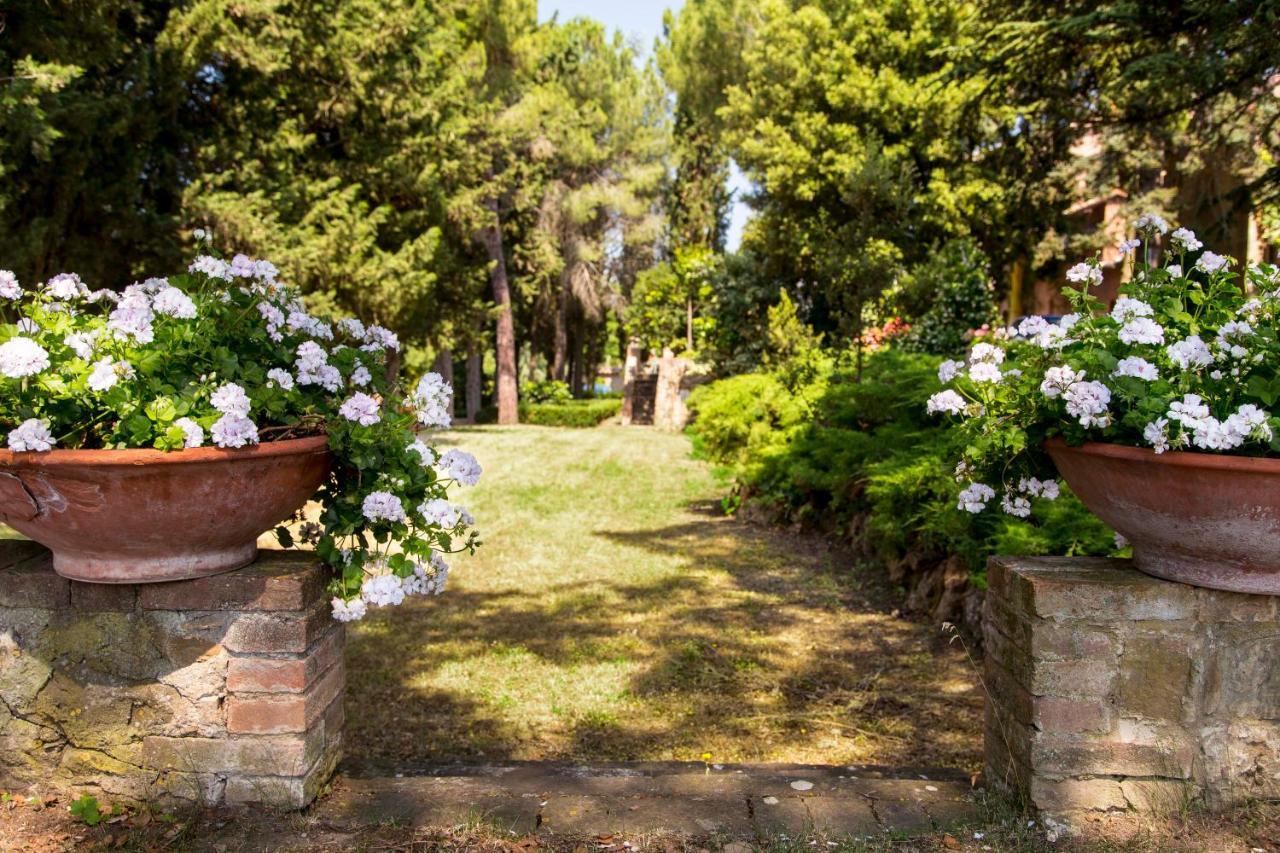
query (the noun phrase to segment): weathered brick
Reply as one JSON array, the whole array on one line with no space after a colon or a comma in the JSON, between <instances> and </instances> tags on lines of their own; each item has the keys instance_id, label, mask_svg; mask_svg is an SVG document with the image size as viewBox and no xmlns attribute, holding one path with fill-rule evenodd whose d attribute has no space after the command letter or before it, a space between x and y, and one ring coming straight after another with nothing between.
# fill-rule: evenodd
<instances>
[{"instance_id":1,"label":"weathered brick","mask_svg":"<svg viewBox=\"0 0 1280 853\"><path fill-rule=\"evenodd\" d=\"M1155 780L1133 780L1125 779L1118 783L1129 808L1140 811L1166 815L1183 814L1189 805L1199 798L1200 794L1199 786L1187 781Z\"/></svg>"},{"instance_id":2,"label":"weathered brick","mask_svg":"<svg viewBox=\"0 0 1280 853\"><path fill-rule=\"evenodd\" d=\"M227 803L262 803L284 808L302 808L313 800L333 774L341 757L340 752L333 750L322 754L303 777L292 777L240 775L228 777L224 796Z\"/></svg>"},{"instance_id":3,"label":"weathered brick","mask_svg":"<svg viewBox=\"0 0 1280 853\"><path fill-rule=\"evenodd\" d=\"M1031 802L1037 809L1056 814L1086 810L1091 811L1124 810L1128 804L1119 782L1115 779L1103 778L1055 780L1037 778L1032 780L1029 789Z\"/></svg>"},{"instance_id":4,"label":"weathered brick","mask_svg":"<svg viewBox=\"0 0 1280 853\"><path fill-rule=\"evenodd\" d=\"M1280 597L1268 595L1254 595L1203 589L1198 591L1198 601L1197 620L1203 623L1228 622L1280 622Z\"/></svg>"},{"instance_id":5,"label":"weathered brick","mask_svg":"<svg viewBox=\"0 0 1280 853\"><path fill-rule=\"evenodd\" d=\"M255 564L236 571L198 579L146 585L141 589L140 604L143 609L166 610L207 610L290 611L306 610L323 598L327 579L325 570L314 554L292 551L261 551Z\"/></svg>"},{"instance_id":6,"label":"weathered brick","mask_svg":"<svg viewBox=\"0 0 1280 853\"><path fill-rule=\"evenodd\" d=\"M1181 720L1184 714L1183 703L1190 684L1193 667L1194 644L1183 637L1137 636L1126 639L1117 688L1117 703L1123 714L1138 715L1160 720Z\"/></svg>"},{"instance_id":7,"label":"weathered brick","mask_svg":"<svg viewBox=\"0 0 1280 853\"><path fill-rule=\"evenodd\" d=\"M1067 661L1035 661L1029 691L1036 696L1083 697L1094 697L1104 700L1109 694L1116 676L1116 667L1109 662L1096 660L1071 660Z\"/></svg>"},{"instance_id":8,"label":"weathered brick","mask_svg":"<svg viewBox=\"0 0 1280 853\"><path fill-rule=\"evenodd\" d=\"M1178 741L1158 744L1128 743L1109 738L1071 739L1043 734L1032 740L1030 762L1038 774L1062 777L1101 775L1155 777L1174 779L1190 779L1192 771L1193 750L1189 743Z\"/></svg>"},{"instance_id":9,"label":"weathered brick","mask_svg":"<svg viewBox=\"0 0 1280 853\"><path fill-rule=\"evenodd\" d=\"M236 617L228 627L223 643L227 649L236 654L254 654L303 653L333 624L329 603L320 601L311 610L301 613L247 613Z\"/></svg>"},{"instance_id":10,"label":"weathered brick","mask_svg":"<svg viewBox=\"0 0 1280 853\"><path fill-rule=\"evenodd\" d=\"M238 693L264 692L269 693L302 692L322 673L328 670L342 655L345 643L345 630L341 624L335 623L304 653L297 656L278 658L250 657L235 657L230 660L227 675L227 690Z\"/></svg>"},{"instance_id":11,"label":"weathered brick","mask_svg":"<svg viewBox=\"0 0 1280 853\"><path fill-rule=\"evenodd\" d=\"M1106 705L1099 699L1074 699L1055 697L1040 697L1035 700L1031 720L1032 724L1041 731L1049 733L1105 733L1110 730L1110 723Z\"/></svg>"},{"instance_id":12,"label":"weathered brick","mask_svg":"<svg viewBox=\"0 0 1280 853\"><path fill-rule=\"evenodd\" d=\"M128 584L96 584L70 581L70 602L72 609L84 612L129 612L135 610L137 599L137 586Z\"/></svg>"},{"instance_id":13,"label":"weathered brick","mask_svg":"<svg viewBox=\"0 0 1280 853\"><path fill-rule=\"evenodd\" d=\"M1189 620L1194 618L1197 610L1197 594L1192 587L1160 580L1140 573L1126 561L1108 561L1105 567L1082 565L1078 570L1066 571L1023 570L1017 573L1032 587L1032 612L1040 617L1061 620L1086 620L1106 613L1109 620L1140 620L1163 621Z\"/></svg>"},{"instance_id":14,"label":"weathered brick","mask_svg":"<svg viewBox=\"0 0 1280 853\"><path fill-rule=\"evenodd\" d=\"M297 584L253 581L261 593L240 598L242 609L229 609L230 599L204 596L187 604L201 609L139 609L134 599L156 585L90 585L64 581L51 570L47 553L28 543L0 544L0 601L0 646L0 709L0 780L69 794L86 788L126 799L180 798L214 806L224 801L229 780L282 780L284 794L267 802L297 807L314 795L341 755L343 715L343 629L333 622L318 587L302 590L315 601L301 610L264 610L296 604ZM229 691L227 678L232 646L270 667L240 674L240 686L292 690L281 694ZM274 566L242 571L277 578L290 559L274 554ZM292 700L292 704L257 707L237 703L243 697ZM253 799L250 785L232 785L234 798ZM248 731L237 733L227 727L231 715Z\"/></svg>"},{"instance_id":15,"label":"weathered brick","mask_svg":"<svg viewBox=\"0 0 1280 853\"><path fill-rule=\"evenodd\" d=\"M22 608L66 608L70 603L70 582L55 573L52 567L52 559L46 550L34 543L20 540L0 540L8 553L9 566L0 572L0 606Z\"/></svg>"},{"instance_id":16,"label":"weathered brick","mask_svg":"<svg viewBox=\"0 0 1280 853\"><path fill-rule=\"evenodd\" d=\"M227 730L236 734L271 734L307 731L333 700L342 693L345 677L344 664L340 661L304 692L297 694L263 694L233 695L227 699Z\"/></svg>"},{"instance_id":17,"label":"weathered brick","mask_svg":"<svg viewBox=\"0 0 1280 853\"><path fill-rule=\"evenodd\" d=\"M147 737L143 739L142 761L150 769L196 773L232 773L254 775L303 776L324 750L326 742L324 728L317 726L308 732L284 735L256 735L219 738L173 737Z\"/></svg>"}]
</instances>

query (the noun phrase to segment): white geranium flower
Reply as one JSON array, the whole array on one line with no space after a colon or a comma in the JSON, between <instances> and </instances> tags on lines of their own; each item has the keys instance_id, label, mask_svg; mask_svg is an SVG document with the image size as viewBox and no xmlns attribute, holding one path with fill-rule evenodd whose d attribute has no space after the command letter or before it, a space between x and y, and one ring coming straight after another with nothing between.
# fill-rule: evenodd
<instances>
[{"instance_id":1,"label":"white geranium flower","mask_svg":"<svg viewBox=\"0 0 1280 853\"><path fill-rule=\"evenodd\" d=\"M368 370L363 364L359 364L353 371L350 377L351 384L360 387L368 386L372 379Z\"/></svg>"},{"instance_id":2,"label":"white geranium flower","mask_svg":"<svg viewBox=\"0 0 1280 853\"><path fill-rule=\"evenodd\" d=\"M407 516L400 499L395 495L386 491L373 491L363 499L362 512L365 518L371 522L385 521L400 522L407 520Z\"/></svg>"},{"instance_id":3,"label":"white geranium flower","mask_svg":"<svg viewBox=\"0 0 1280 853\"><path fill-rule=\"evenodd\" d=\"M1003 349L998 346L983 342L974 345L970 351L970 362L974 364L979 363L985 363L998 365L1004 361L1006 355Z\"/></svg>"},{"instance_id":4,"label":"white geranium flower","mask_svg":"<svg viewBox=\"0 0 1280 853\"><path fill-rule=\"evenodd\" d=\"M1147 234L1158 233L1164 235L1168 230L1168 224L1163 218L1156 214L1152 213L1145 213L1136 219L1134 224L1137 231Z\"/></svg>"},{"instance_id":5,"label":"white geranium flower","mask_svg":"<svg viewBox=\"0 0 1280 853\"><path fill-rule=\"evenodd\" d=\"M38 374L50 367L49 353L35 341L25 337L17 336L0 345L0 373L9 378L17 379Z\"/></svg>"},{"instance_id":6,"label":"white geranium flower","mask_svg":"<svg viewBox=\"0 0 1280 853\"><path fill-rule=\"evenodd\" d=\"M1063 394L1067 413L1077 418L1083 427L1105 427L1110 421L1107 412L1111 397L1110 391L1103 383L1095 381L1073 383Z\"/></svg>"},{"instance_id":7,"label":"white geranium flower","mask_svg":"<svg viewBox=\"0 0 1280 853\"><path fill-rule=\"evenodd\" d=\"M1229 321L1221 326L1218 331L1217 342L1221 345L1227 345L1251 338L1256 333L1249 323L1241 321Z\"/></svg>"},{"instance_id":8,"label":"white geranium flower","mask_svg":"<svg viewBox=\"0 0 1280 853\"><path fill-rule=\"evenodd\" d=\"M337 329L351 339L362 341L365 337L366 331L364 324L359 320L355 318L343 318L337 321Z\"/></svg>"},{"instance_id":9,"label":"white geranium flower","mask_svg":"<svg viewBox=\"0 0 1280 853\"><path fill-rule=\"evenodd\" d=\"M1164 343L1164 329L1153 320L1147 317L1138 317L1126 323L1120 331L1119 336L1122 341L1129 344L1137 344L1160 345Z\"/></svg>"},{"instance_id":10,"label":"white geranium flower","mask_svg":"<svg viewBox=\"0 0 1280 853\"><path fill-rule=\"evenodd\" d=\"M331 602L333 617L336 621L343 622L357 621L364 618L367 612L367 606L363 598L354 599L348 602L338 597L334 597Z\"/></svg>"},{"instance_id":11,"label":"white geranium flower","mask_svg":"<svg viewBox=\"0 0 1280 853\"><path fill-rule=\"evenodd\" d=\"M251 407L251 402L245 390L239 385L235 383L225 383L213 392L209 401L214 409L223 414L241 417L247 417Z\"/></svg>"},{"instance_id":12,"label":"white geranium flower","mask_svg":"<svg viewBox=\"0 0 1280 853\"><path fill-rule=\"evenodd\" d=\"M16 300L21 298L24 292L19 283L14 273L9 270L0 270L0 298L11 300Z\"/></svg>"},{"instance_id":13,"label":"white geranium flower","mask_svg":"<svg viewBox=\"0 0 1280 853\"><path fill-rule=\"evenodd\" d=\"M1171 402L1168 414L1169 418L1192 430L1198 429L1203 423L1211 418L1211 411L1200 396L1195 394L1185 394L1182 400Z\"/></svg>"},{"instance_id":14,"label":"white geranium flower","mask_svg":"<svg viewBox=\"0 0 1280 853\"><path fill-rule=\"evenodd\" d=\"M1031 504L1028 498L1021 496L1016 496L1006 491L1002 499L1002 509L1005 513L1016 517L1025 518L1030 516L1031 512Z\"/></svg>"},{"instance_id":15,"label":"white geranium flower","mask_svg":"<svg viewBox=\"0 0 1280 853\"><path fill-rule=\"evenodd\" d=\"M1050 326L1047 320L1039 316L1031 316L1023 319L1017 326L1017 336L1029 339L1034 337Z\"/></svg>"},{"instance_id":16,"label":"white geranium flower","mask_svg":"<svg viewBox=\"0 0 1280 853\"><path fill-rule=\"evenodd\" d=\"M1068 366L1055 366L1047 369L1040 387L1041 392L1048 398L1053 399L1058 397L1074 384L1084 379L1085 371L1076 372Z\"/></svg>"},{"instance_id":17,"label":"white geranium flower","mask_svg":"<svg viewBox=\"0 0 1280 853\"><path fill-rule=\"evenodd\" d=\"M366 579L362 586L362 597L367 603L377 606L395 606L400 604L404 601L406 594L401 579L393 574L383 574Z\"/></svg>"},{"instance_id":18,"label":"white geranium flower","mask_svg":"<svg viewBox=\"0 0 1280 853\"><path fill-rule=\"evenodd\" d=\"M88 295L88 289L82 282L79 276L74 273L63 273L53 277L45 284L44 293L51 298L65 301L82 298Z\"/></svg>"},{"instance_id":19,"label":"white geranium flower","mask_svg":"<svg viewBox=\"0 0 1280 853\"><path fill-rule=\"evenodd\" d=\"M1183 270L1181 264L1170 264L1165 267L1166 272L1173 278L1183 278Z\"/></svg>"},{"instance_id":20,"label":"white geranium flower","mask_svg":"<svg viewBox=\"0 0 1280 853\"><path fill-rule=\"evenodd\" d=\"M408 451L416 453L421 457L421 461L423 465L434 465L438 458L438 454L429 446L420 440L414 440L407 448Z\"/></svg>"},{"instance_id":21,"label":"white geranium flower","mask_svg":"<svg viewBox=\"0 0 1280 853\"><path fill-rule=\"evenodd\" d=\"M1229 422L1220 421L1212 417L1207 417L1198 423L1191 441L1195 446L1208 450L1215 451L1232 450L1243 444L1245 437L1235 430Z\"/></svg>"},{"instance_id":22,"label":"white geranium flower","mask_svg":"<svg viewBox=\"0 0 1280 853\"><path fill-rule=\"evenodd\" d=\"M995 364L987 362L977 362L972 365L969 370L969 376L972 381L980 383L1000 383L1003 379L1003 375L999 367Z\"/></svg>"},{"instance_id":23,"label":"white geranium flower","mask_svg":"<svg viewBox=\"0 0 1280 853\"><path fill-rule=\"evenodd\" d=\"M205 433L202 427L192 419L188 417L182 417L175 420L173 424L181 429L184 434L184 447L189 448L197 448L203 446L205 439Z\"/></svg>"},{"instance_id":24,"label":"white geranium flower","mask_svg":"<svg viewBox=\"0 0 1280 853\"><path fill-rule=\"evenodd\" d=\"M1130 254L1141 245L1141 241L1138 239L1128 239L1120 243L1117 248L1123 254Z\"/></svg>"},{"instance_id":25,"label":"white geranium flower","mask_svg":"<svg viewBox=\"0 0 1280 853\"><path fill-rule=\"evenodd\" d=\"M81 359L88 361L93 357L95 348L99 333L95 331L71 333L64 337L63 343L74 352Z\"/></svg>"},{"instance_id":26,"label":"white geranium flower","mask_svg":"<svg viewBox=\"0 0 1280 853\"><path fill-rule=\"evenodd\" d=\"M9 433L7 440L8 449L15 452L45 452L51 450L56 443L54 438L50 432L48 423L42 419L32 418L26 420Z\"/></svg>"},{"instance_id":27,"label":"white geranium flower","mask_svg":"<svg viewBox=\"0 0 1280 853\"><path fill-rule=\"evenodd\" d=\"M994 489L982 483L971 483L960 492L957 508L975 514L984 510L987 504L995 495Z\"/></svg>"},{"instance_id":28,"label":"white geranium flower","mask_svg":"<svg viewBox=\"0 0 1280 853\"><path fill-rule=\"evenodd\" d=\"M155 313L165 315L179 319L192 319L196 317L197 310L194 301L185 293L176 287L166 286L156 293L153 299L152 308Z\"/></svg>"},{"instance_id":29,"label":"white geranium flower","mask_svg":"<svg viewBox=\"0 0 1280 853\"><path fill-rule=\"evenodd\" d=\"M115 386L120 378L132 376L134 372L132 366L126 361L116 361L112 356L107 356L94 363L90 374L86 382L87 386L95 392L104 392Z\"/></svg>"},{"instance_id":30,"label":"white geranium flower","mask_svg":"<svg viewBox=\"0 0 1280 853\"><path fill-rule=\"evenodd\" d=\"M1228 258L1214 253L1210 251L1205 251L1196 262L1195 268L1207 274L1213 274L1227 267L1230 262Z\"/></svg>"},{"instance_id":31,"label":"white geranium flower","mask_svg":"<svg viewBox=\"0 0 1280 853\"><path fill-rule=\"evenodd\" d=\"M1180 368L1184 370L1206 366L1213 363L1213 357L1204 341L1198 335L1191 335L1182 341L1174 343L1166 348L1166 352L1170 359Z\"/></svg>"},{"instance_id":32,"label":"white geranium flower","mask_svg":"<svg viewBox=\"0 0 1280 853\"><path fill-rule=\"evenodd\" d=\"M465 486L473 486L477 484L482 472L481 466L473 455L458 449L452 449L445 453L436 464L436 469Z\"/></svg>"},{"instance_id":33,"label":"white geranium flower","mask_svg":"<svg viewBox=\"0 0 1280 853\"><path fill-rule=\"evenodd\" d=\"M398 351L401 347L397 336L389 330L379 325L369 325L366 330L364 338L366 343L360 347L363 351L376 352L384 350Z\"/></svg>"},{"instance_id":34,"label":"white geranium flower","mask_svg":"<svg viewBox=\"0 0 1280 853\"><path fill-rule=\"evenodd\" d=\"M1143 436L1157 454L1163 453L1169 449L1168 420L1164 418L1158 418L1144 426Z\"/></svg>"},{"instance_id":35,"label":"white geranium flower","mask_svg":"<svg viewBox=\"0 0 1280 853\"><path fill-rule=\"evenodd\" d=\"M963 362L949 359L944 361L939 365L938 372L939 381L945 384L949 383L963 370L964 366Z\"/></svg>"},{"instance_id":36,"label":"white geranium flower","mask_svg":"<svg viewBox=\"0 0 1280 853\"><path fill-rule=\"evenodd\" d=\"M189 266L188 270L192 273L201 273L209 277L229 282L232 278L228 264L220 259L207 255L200 255Z\"/></svg>"},{"instance_id":37,"label":"white geranium flower","mask_svg":"<svg viewBox=\"0 0 1280 853\"><path fill-rule=\"evenodd\" d=\"M1190 229L1180 227L1170 234L1170 240L1174 247L1184 252L1188 252L1195 251L1202 248L1203 244Z\"/></svg>"},{"instance_id":38,"label":"white geranium flower","mask_svg":"<svg viewBox=\"0 0 1280 853\"><path fill-rule=\"evenodd\" d=\"M257 428L253 421L244 416L233 414L225 414L211 427L211 435L215 446L227 448L239 448L249 444L257 444L259 440Z\"/></svg>"},{"instance_id":39,"label":"white geranium flower","mask_svg":"<svg viewBox=\"0 0 1280 853\"><path fill-rule=\"evenodd\" d=\"M110 313L107 326L120 338L128 338L139 344L151 343L154 339L153 323L154 315L149 297L139 285L131 285L121 297L114 310Z\"/></svg>"},{"instance_id":40,"label":"white geranium flower","mask_svg":"<svg viewBox=\"0 0 1280 853\"><path fill-rule=\"evenodd\" d=\"M436 525L447 530L456 527L463 518L462 509L442 499L431 499L419 505L418 512L428 524Z\"/></svg>"},{"instance_id":41,"label":"white geranium flower","mask_svg":"<svg viewBox=\"0 0 1280 853\"><path fill-rule=\"evenodd\" d=\"M273 385L285 391L293 390L294 386L294 380L291 374L287 371L281 368L272 368L267 373L268 385Z\"/></svg>"},{"instance_id":42,"label":"white geranium flower","mask_svg":"<svg viewBox=\"0 0 1280 853\"><path fill-rule=\"evenodd\" d=\"M1140 357L1132 356L1120 360L1117 364L1112 375L1119 377L1130 377L1152 382L1159 380L1159 374L1155 365Z\"/></svg>"},{"instance_id":43,"label":"white geranium flower","mask_svg":"<svg viewBox=\"0 0 1280 853\"><path fill-rule=\"evenodd\" d=\"M1067 280L1076 283L1087 283L1095 286L1101 284L1103 280L1103 271L1098 267L1089 263L1082 262L1070 267L1066 273Z\"/></svg>"},{"instance_id":44,"label":"white geranium flower","mask_svg":"<svg viewBox=\"0 0 1280 853\"><path fill-rule=\"evenodd\" d=\"M1032 477L1025 477L1020 480L1018 487L1020 491L1033 497L1040 497L1050 501L1056 500L1060 494L1060 488L1057 480L1042 480Z\"/></svg>"},{"instance_id":45,"label":"white geranium flower","mask_svg":"<svg viewBox=\"0 0 1280 853\"><path fill-rule=\"evenodd\" d=\"M1123 324L1138 317L1154 317L1154 309L1146 302L1126 296L1119 296L1111 312L1111 317L1117 322Z\"/></svg>"},{"instance_id":46,"label":"white geranium flower","mask_svg":"<svg viewBox=\"0 0 1280 853\"><path fill-rule=\"evenodd\" d=\"M963 413L967 404L964 398L954 390L948 389L931 396L927 403L927 412L932 415L941 412L958 415Z\"/></svg>"},{"instance_id":47,"label":"white geranium flower","mask_svg":"<svg viewBox=\"0 0 1280 853\"><path fill-rule=\"evenodd\" d=\"M344 401L339 410L340 415L350 421L356 422L363 426L370 426L381 421L380 408L378 401L363 392L357 392Z\"/></svg>"},{"instance_id":48,"label":"white geranium flower","mask_svg":"<svg viewBox=\"0 0 1280 853\"><path fill-rule=\"evenodd\" d=\"M451 424L452 390L440 374L432 372L422 376L412 396L405 402L415 410L419 424L430 427L447 427Z\"/></svg>"},{"instance_id":49,"label":"white geranium flower","mask_svg":"<svg viewBox=\"0 0 1280 853\"><path fill-rule=\"evenodd\" d=\"M1246 404L1239 407L1236 413L1227 418L1227 424L1230 429L1241 436L1270 442L1273 433L1269 421L1269 414L1255 405Z\"/></svg>"}]
</instances>

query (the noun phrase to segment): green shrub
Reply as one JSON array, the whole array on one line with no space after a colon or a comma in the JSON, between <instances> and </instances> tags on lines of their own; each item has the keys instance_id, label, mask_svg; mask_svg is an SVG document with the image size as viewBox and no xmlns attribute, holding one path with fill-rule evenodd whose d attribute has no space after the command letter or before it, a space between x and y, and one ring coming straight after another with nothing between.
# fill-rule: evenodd
<instances>
[{"instance_id":1,"label":"green shrub","mask_svg":"<svg viewBox=\"0 0 1280 853\"><path fill-rule=\"evenodd\" d=\"M572 400L562 403L522 403L519 408L520 423L547 426L583 428L594 427L620 413L622 401L618 399L587 399L583 400Z\"/></svg>"},{"instance_id":2,"label":"green shrub","mask_svg":"<svg viewBox=\"0 0 1280 853\"><path fill-rule=\"evenodd\" d=\"M526 383L521 390L523 396L529 403L566 403L573 399L571 389L566 382L554 380L546 380Z\"/></svg>"},{"instance_id":3,"label":"green shrub","mask_svg":"<svg viewBox=\"0 0 1280 853\"><path fill-rule=\"evenodd\" d=\"M898 299L898 307L905 316L917 318L902 343L903 348L911 351L952 356L965 351L968 342L965 333L994 322L996 301L987 258L975 244L967 240L955 240L946 244L913 269Z\"/></svg>"},{"instance_id":4,"label":"green shrub","mask_svg":"<svg viewBox=\"0 0 1280 853\"><path fill-rule=\"evenodd\" d=\"M851 371L826 360L826 374L791 393L776 374L745 374L699 387L688 400L695 417L691 430L698 447L711 461L731 466L742 490L780 511L787 518L844 532L856 523L864 545L885 558L896 558L911 552L961 555L980 579L985 558L991 554L1103 554L1111 549L1110 532L1067 493L1040 519L1027 521L996 514L971 515L956 510L957 485L953 477L957 435L933 422L926 414L925 401L940 388L936 373L940 358L888 348L868 357L861 382L852 381Z\"/></svg>"}]
</instances>

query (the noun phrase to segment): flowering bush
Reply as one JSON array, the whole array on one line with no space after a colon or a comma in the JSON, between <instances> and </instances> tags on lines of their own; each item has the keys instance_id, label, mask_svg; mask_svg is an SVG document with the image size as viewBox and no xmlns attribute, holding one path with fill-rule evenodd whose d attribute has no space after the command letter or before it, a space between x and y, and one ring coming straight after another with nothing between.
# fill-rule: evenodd
<instances>
[{"instance_id":1,"label":"flowering bush","mask_svg":"<svg viewBox=\"0 0 1280 853\"><path fill-rule=\"evenodd\" d=\"M1135 272L1109 311L1088 291L1104 277L1096 261L1074 265L1066 276L1075 285L1065 292L1075 311L1056 324L1034 316L974 344L965 362L947 360L939 369L939 379L952 386L930 397L927 411L955 416L966 437L966 451L956 470L960 509L979 513L997 498L1004 512L1026 518L1036 500L1055 500L1060 488L1042 442L1057 434L1073 445L1089 440L1145 447L1158 454L1173 449L1254 455L1280 452L1279 421L1270 411L1280 397L1280 344L1275 323L1280 310L1280 272L1272 265L1253 265L1242 278L1230 270L1230 260L1205 249L1190 229L1173 230L1158 216L1146 215L1136 221L1139 238L1124 242L1122 252L1136 253ZM1146 262L1160 254L1164 265Z\"/></svg>"},{"instance_id":2,"label":"flowering bush","mask_svg":"<svg viewBox=\"0 0 1280 853\"><path fill-rule=\"evenodd\" d=\"M388 355L400 346L388 329L347 318L333 323L307 313L297 293L279 282L273 264L239 255L229 261L204 253L182 275L147 279L122 291L91 290L75 274L63 273L36 287L23 287L11 272L0 270L0 429L9 450L43 452L58 448L154 448L169 451L205 446L239 448L265 441L327 433L336 464L316 497L323 507L318 523L302 523L300 535L336 570L331 586L335 619L361 619L368 605L397 605L411 595L440 593L449 571L443 555L477 547L472 516L447 500L451 486L476 484L481 472L473 456L454 449L442 455L416 437L415 428L449 425L451 389L437 374L427 374L408 395L387 372ZM284 546L293 545L291 530L283 525L275 531Z\"/></svg>"}]
</instances>

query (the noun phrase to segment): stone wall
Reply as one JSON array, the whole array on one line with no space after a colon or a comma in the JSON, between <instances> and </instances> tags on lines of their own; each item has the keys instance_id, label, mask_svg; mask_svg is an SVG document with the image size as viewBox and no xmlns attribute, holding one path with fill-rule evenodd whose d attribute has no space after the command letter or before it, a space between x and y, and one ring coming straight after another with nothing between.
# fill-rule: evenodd
<instances>
[{"instance_id":1,"label":"stone wall","mask_svg":"<svg viewBox=\"0 0 1280 853\"><path fill-rule=\"evenodd\" d=\"M1126 561L1095 558L996 558L990 563L985 611L987 713L985 738L986 776L993 785L1026 794L1032 806L1053 814L1115 809L1174 811L1196 801L1213 806L1280 794L1280 607L1276 598L1199 589L1142 575Z\"/></svg>"},{"instance_id":2,"label":"stone wall","mask_svg":"<svg viewBox=\"0 0 1280 853\"><path fill-rule=\"evenodd\" d=\"M339 760L343 722L345 630L331 619L324 591L325 575L313 556L297 552L263 552L258 562L235 572L197 580L145 585L95 585L68 581L54 574L47 552L30 542L0 541L0 789L28 787L67 793L105 795L114 801L179 799L207 804L255 802L299 808L312 800Z\"/></svg>"}]
</instances>

